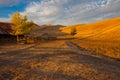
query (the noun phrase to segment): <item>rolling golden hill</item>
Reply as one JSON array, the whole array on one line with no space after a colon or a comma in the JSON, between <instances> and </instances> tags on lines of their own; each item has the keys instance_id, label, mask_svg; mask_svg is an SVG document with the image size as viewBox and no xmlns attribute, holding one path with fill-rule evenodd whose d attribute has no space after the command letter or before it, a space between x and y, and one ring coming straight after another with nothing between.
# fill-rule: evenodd
<instances>
[{"instance_id":1,"label":"rolling golden hill","mask_svg":"<svg viewBox=\"0 0 120 80\"><path fill-rule=\"evenodd\" d=\"M104 20L99 22L89 23L91 24L78 25L74 25L62 28L62 30L61 28L62 32L70 34L70 32L73 27L76 28L77 32L76 36L75 34L74 37L77 37L77 40L72 41L74 42L79 45L79 46L84 48L88 50L92 50L98 52L96 53L101 53L108 56L115 58L120 58L120 18L111 18L113 19Z\"/></svg>"},{"instance_id":2,"label":"rolling golden hill","mask_svg":"<svg viewBox=\"0 0 120 80\"><path fill-rule=\"evenodd\" d=\"M114 19L104 20L102 21L89 24L79 24L66 27L60 29L63 31L61 32L70 33L71 30L74 26L77 30L77 35L76 33L75 37L83 38L87 38L85 37L92 39L93 39L97 40L95 39L100 40L98 39L102 40L100 39L104 40L108 39L109 40L114 40L112 39L116 40L119 40L120 39L120 35L118 35L120 31L120 18L112 18Z\"/></svg>"}]
</instances>

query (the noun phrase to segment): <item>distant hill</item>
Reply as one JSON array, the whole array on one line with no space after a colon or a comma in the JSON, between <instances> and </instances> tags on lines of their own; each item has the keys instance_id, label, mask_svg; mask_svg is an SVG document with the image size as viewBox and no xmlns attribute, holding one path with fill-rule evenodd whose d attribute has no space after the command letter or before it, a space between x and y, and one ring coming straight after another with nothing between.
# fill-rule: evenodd
<instances>
[{"instance_id":1,"label":"distant hill","mask_svg":"<svg viewBox=\"0 0 120 80\"><path fill-rule=\"evenodd\" d=\"M106 20L100 21L101 22L96 22L88 24L80 25L82 24L74 25L62 28L61 29L62 32L70 34L72 28L75 27L76 29L77 34L73 36L77 38L77 39L73 41L76 44L81 47L91 51L95 51L96 53L100 53L107 56L114 58L116 58L120 59L120 17L118 18L114 18Z\"/></svg>"},{"instance_id":2,"label":"distant hill","mask_svg":"<svg viewBox=\"0 0 120 80\"><path fill-rule=\"evenodd\" d=\"M34 24L34 26L32 27L34 27L32 31L30 33L31 37L32 36L38 37L47 32L49 33L53 31L52 30L54 27L56 29L57 27L57 29L61 27L65 27L66 26L58 25L53 25L49 24L43 25ZM11 28L12 24L11 23L5 22L0 22L0 34L10 34L11 30L12 32L12 26Z\"/></svg>"},{"instance_id":3,"label":"distant hill","mask_svg":"<svg viewBox=\"0 0 120 80\"><path fill-rule=\"evenodd\" d=\"M97 40L120 40L120 33L119 35L120 31L120 18L111 18L113 19L104 20L102 21L89 24L83 24L85 25L82 24L74 25L62 28L61 27L62 32L69 33L70 33L71 29L71 28L75 27L77 30L77 35L76 33L75 37L83 38L87 38Z\"/></svg>"},{"instance_id":4,"label":"distant hill","mask_svg":"<svg viewBox=\"0 0 120 80\"><path fill-rule=\"evenodd\" d=\"M13 30L11 28L12 24L10 23L4 22L0 22L0 34L11 34L9 33Z\"/></svg>"},{"instance_id":5,"label":"distant hill","mask_svg":"<svg viewBox=\"0 0 120 80\"><path fill-rule=\"evenodd\" d=\"M66 27L61 25L50 25L48 24L48 25L38 25L36 24L34 26L33 30L29 33L35 37L40 37L43 36L44 34L48 34L54 36L56 35L56 32L54 32L53 30L57 30L58 31L57 29L61 28L61 27ZM57 33L58 33L58 32Z\"/></svg>"},{"instance_id":6,"label":"distant hill","mask_svg":"<svg viewBox=\"0 0 120 80\"><path fill-rule=\"evenodd\" d=\"M85 24L77 24L68 26L64 27L61 27L60 29L62 32L70 34L72 28L74 28L74 27L78 29L80 27L85 26ZM78 31L78 30L77 29L77 31Z\"/></svg>"}]
</instances>

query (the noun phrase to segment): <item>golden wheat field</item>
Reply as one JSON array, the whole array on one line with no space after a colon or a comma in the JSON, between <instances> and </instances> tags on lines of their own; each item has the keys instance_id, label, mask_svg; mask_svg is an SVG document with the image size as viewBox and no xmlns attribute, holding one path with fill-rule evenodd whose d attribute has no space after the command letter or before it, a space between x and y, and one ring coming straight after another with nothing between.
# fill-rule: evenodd
<instances>
[{"instance_id":1,"label":"golden wheat field","mask_svg":"<svg viewBox=\"0 0 120 80\"><path fill-rule=\"evenodd\" d=\"M104 20L99 22L95 22L90 24L78 25L73 25L69 27L70 26L62 28L61 27L62 32L70 34L71 29L74 27L75 27L77 31L76 30L77 34L73 36L76 38L79 38L75 40L72 41L81 47L85 48L85 49L94 51L98 53L102 53L101 54L109 56L115 58L120 58L120 18L111 18L113 19Z\"/></svg>"}]
</instances>

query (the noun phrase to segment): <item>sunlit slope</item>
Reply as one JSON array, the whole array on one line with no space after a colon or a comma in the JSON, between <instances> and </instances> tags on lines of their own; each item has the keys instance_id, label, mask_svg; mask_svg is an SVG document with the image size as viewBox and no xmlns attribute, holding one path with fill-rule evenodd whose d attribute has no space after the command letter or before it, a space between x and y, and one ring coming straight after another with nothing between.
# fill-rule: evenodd
<instances>
[{"instance_id":1,"label":"sunlit slope","mask_svg":"<svg viewBox=\"0 0 120 80\"><path fill-rule=\"evenodd\" d=\"M100 40L114 41L117 41L115 40L119 41L120 39L120 25L116 25L118 26L114 26L110 29L104 31L98 34L92 36L91 39Z\"/></svg>"},{"instance_id":2,"label":"sunlit slope","mask_svg":"<svg viewBox=\"0 0 120 80\"><path fill-rule=\"evenodd\" d=\"M104 20L102 21L89 24L83 25L82 26L80 25L67 27L62 29L63 32L68 33L68 31L69 31L74 27L76 27L77 33L75 36L75 37L80 38L73 41L73 42L79 46L91 51L96 51L94 52L100 53L107 56L114 58L116 58L120 59L120 18L112 18L114 19Z\"/></svg>"},{"instance_id":3,"label":"sunlit slope","mask_svg":"<svg viewBox=\"0 0 120 80\"><path fill-rule=\"evenodd\" d=\"M100 40L98 39L103 40L109 39L110 41L111 39L116 40L120 40L120 18L112 18L114 19L104 20L99 22L83 25L78 25L76 26L76 25L68 27L63 28L62 31L66 33L70 33L71 29L71 28L76 27L77 30L77 35L76 33L75 37L86 38Z\"/></svg>"},{"instance_id":4,"label":"sunlit slope","mask_svg":"<svg viewBox=\"0 0 120 80\"><path fill-rule=\"evenodd\" d=\"M75 27L77 29L80 27L84 26L86 24L75 24L77 25L72 25L65 27L60 28L61 31L65 33L70 34L71 30L71 29Z\"/></svg>"}]
</instances>

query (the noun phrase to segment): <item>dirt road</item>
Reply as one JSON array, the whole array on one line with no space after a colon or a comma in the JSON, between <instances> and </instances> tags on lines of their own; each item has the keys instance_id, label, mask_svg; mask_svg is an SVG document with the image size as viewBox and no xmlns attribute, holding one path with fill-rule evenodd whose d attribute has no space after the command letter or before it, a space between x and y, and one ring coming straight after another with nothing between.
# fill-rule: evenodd
<instances>
[{"instance_id":1,"label":"dirt road","mask_svg":"<svg viewBox=\"0 0 120 80\"><path fill-rule=\"evenodd\" d=\"M0 80L120 80L120 61L119 61L105 57L101 56L103 55L98 55L92 52L90 52L78 47L77 45L72 43L69 38L61 38L63 39L49 40L41 41L35 44L27 44L23 45L11 44L7 44L0 46ZM43 33L47 32L52 38L55 33L55 37L60 36L64 36L59 30L58 32L58 28L49 28Z\"/></svg>"}]
</instances>

